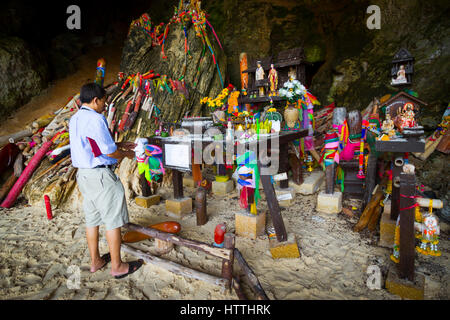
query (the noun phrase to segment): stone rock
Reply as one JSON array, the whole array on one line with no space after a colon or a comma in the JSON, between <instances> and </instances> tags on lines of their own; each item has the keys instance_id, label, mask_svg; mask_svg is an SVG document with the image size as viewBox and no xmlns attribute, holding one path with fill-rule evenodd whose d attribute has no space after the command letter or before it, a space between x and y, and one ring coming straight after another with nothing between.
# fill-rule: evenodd
<instances>
[{"instance_id":1,"label":"stone rock","mask_svg":"<svg viewBox=\"0 0 450 320\"><path fill-rule=\"evenodd\" d=\"M187 58L186 71L184 79L189 94L186 98L181 92L176 91L171 94L166 91L158 92L154 89L153 101L161 111L160 118L171 122L180 120L188 111L190 116L209 115L209 110L205 111L199 101L206 96L212 97L218 95L222 89L219 74L210 52L206 47L204 59L201 59L203 44L200 38L196 36L193 24L187 24L188 43L192 58ZM162 59L162 46L152 47L147 34L139 28L133 28L125 41L122 56L120 70L127 75L139 72L144 73L152 69L157 73L168 76L168 78L179 79L185 64L184 41L184 33L182 28L171 26L163 51L168 58ZM218 63L222 78L226 75L226 56L217 44L213 34L208 30L208 37L213 47L215 58ZM156 126L153 120L143 117L140 136L149 136L153 134ZM131 129L122 139L133 140L136 135ZM125 102L118 105L120 115L125 110ZM201 70L197 77L197 69Z\"/></svg>"},{"instance_id":2,"label":"stone rock","mask_svg":"<svg viewBox=\"0 0 450 320\"><path fill-rule=\"evenodd\" d=\"M38 53L30 48L22 39L15 37L0 38L0 83L2 84L0 87L0 119L4 118L16 108L28 102L30 98L41 92L47 85L47 80L48 76L46 66L39 57Z\"/></svg>"}]
</instances>

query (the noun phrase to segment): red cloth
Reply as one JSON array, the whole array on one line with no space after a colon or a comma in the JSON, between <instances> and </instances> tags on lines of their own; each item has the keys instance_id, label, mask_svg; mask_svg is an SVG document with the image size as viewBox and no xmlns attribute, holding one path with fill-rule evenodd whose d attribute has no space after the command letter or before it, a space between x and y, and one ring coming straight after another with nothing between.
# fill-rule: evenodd
<instances>
[{"instance_id":1,"label":"red cloth","mask_svg":"<svg viewBox=\"0 0 450 320\"><path fill-rule=\"evenodd\" d=\"M96 142L92 139L88 137L87 138L90 144L92 152L94 155L94 157L98 157L98 156L102 155L102 154Z\"/></svg>"}]
</instances>

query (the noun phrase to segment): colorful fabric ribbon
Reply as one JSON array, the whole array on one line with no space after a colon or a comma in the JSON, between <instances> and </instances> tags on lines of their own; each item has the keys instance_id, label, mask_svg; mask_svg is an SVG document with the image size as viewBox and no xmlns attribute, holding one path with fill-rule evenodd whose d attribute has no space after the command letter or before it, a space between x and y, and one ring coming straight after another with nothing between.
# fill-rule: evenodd
<instances>
[{"instance_id":1,"label":"colorful fabric ribbon","mask_svg":"<svg viewBox=\"0 0 450 320\"><path fill-rule=\"evenodd\" d=\"M145 178L149 183L153 180L158 181L165 172L162 162L162 152L161 148L155 145L145 145L145 156L139 156L141 157L136 156L138 164L138 170L139 174L145 173Z\"/></svg>"},{"instance_id":2,"label":"colorful fabric ribbon","mask_svg":"<svg viewBox=\"0 0 450 320\"><path fill-rule=\"evenodd\" d=\"M260 176L255 153L252 151L248 151L237 158L236 161L238 168L237 170L238 174L252 174L254 182L255 194L254 192L255 204L257 204L259 199L261 198L259 190L259 184ZM247 181L253 185L252 181L244 180L239 178L238 180L239 185L243 187L248 187Z\"/></svg>"},{"instance_id":3,"label":"colorful fabric ribbon","mask_svg":"<svg viewBox=\"0 0 450 320\"><path fill-rule=\"evenodd\" d=\"M320 163L324 162L325 166L326 167L333 164L334 163L339 163L339 153L338 149L339 145L339 138L337 133L333 131L331 132L326 134L324 141L324 146L322 149L322 156L319 162Z\"/></svg>"}]
</instances>

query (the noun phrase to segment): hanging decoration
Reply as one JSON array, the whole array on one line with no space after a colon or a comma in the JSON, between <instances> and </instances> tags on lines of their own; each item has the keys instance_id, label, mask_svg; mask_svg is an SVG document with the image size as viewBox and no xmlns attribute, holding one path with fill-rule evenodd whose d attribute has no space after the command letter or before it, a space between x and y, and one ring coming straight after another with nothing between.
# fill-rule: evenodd
<instances>
[{"instance_id":1,"label":"hanging decoration","mask_svg":"<svg viewBox=\"0 0 450 320\"><path fill-rule=\"evenodd\" d=\"M152 145L148 144L148 140L145 138L139 138L135 140L136 146L134 150L136 155L136 158L138 166L138 173L140 174L144 173L146 179L149 184L153 181L159 181L165 172L162 162L162 149L156 145Z\"/></svg>"}]
</instances>

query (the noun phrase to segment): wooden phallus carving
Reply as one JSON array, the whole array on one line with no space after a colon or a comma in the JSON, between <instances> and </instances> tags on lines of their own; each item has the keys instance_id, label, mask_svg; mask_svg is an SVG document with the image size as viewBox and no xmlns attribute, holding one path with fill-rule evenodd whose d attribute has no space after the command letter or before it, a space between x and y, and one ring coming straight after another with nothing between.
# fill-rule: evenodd
<instances>
[{"instance_id":1,"label":"wooden phallus carving","mask_svg":"<svg viewBox=\"0 0 450 320\"><path fill-rule=\"evenodd\" d=\"M203 225L207 223L208 219L207 214L207 203L206 199L207 193L206 186L207 182L205 179L197 190L195 198L196 216L197 226Z\"/></svg>"}]
</instances>

